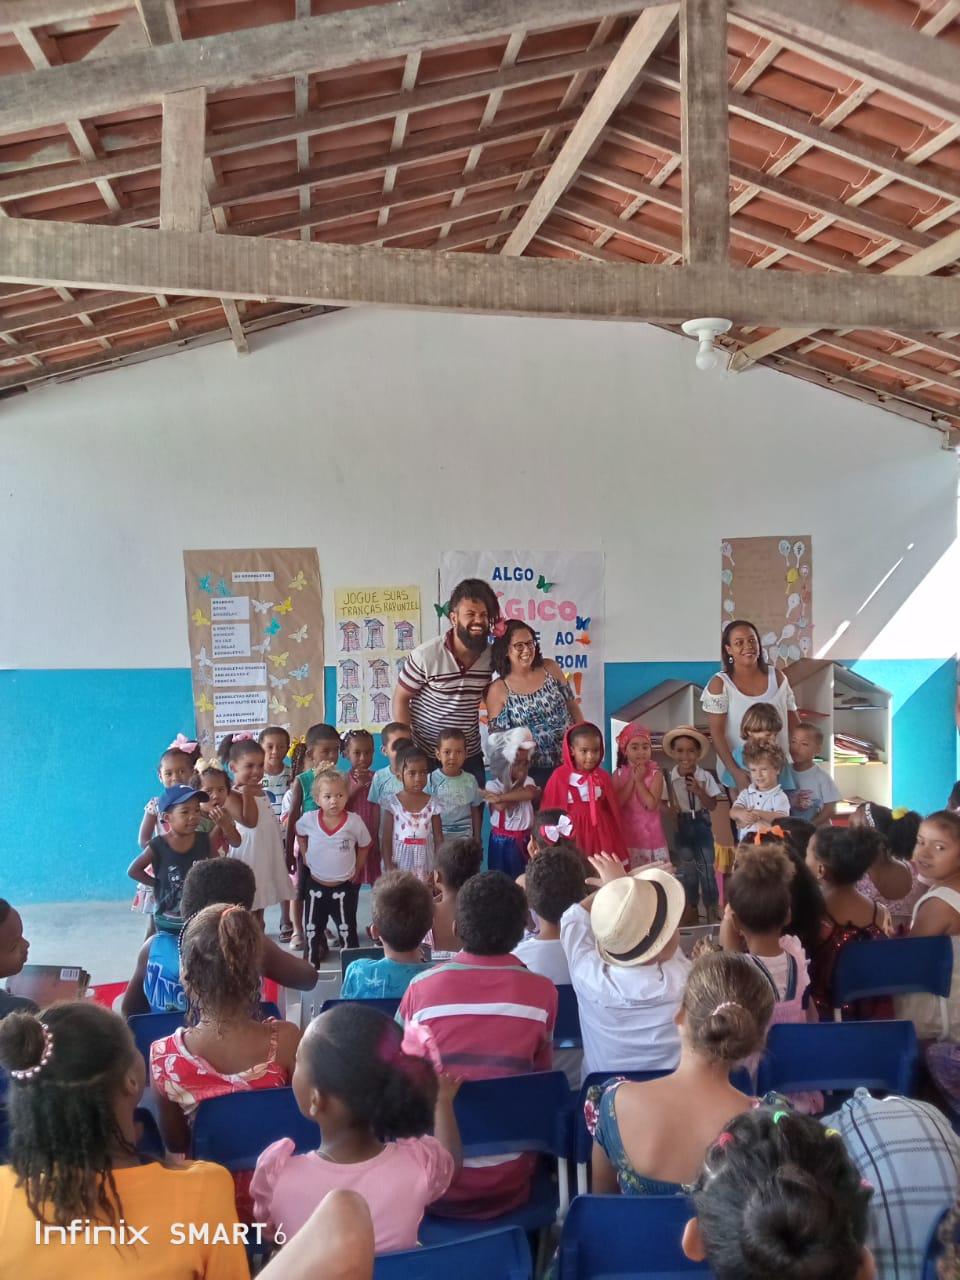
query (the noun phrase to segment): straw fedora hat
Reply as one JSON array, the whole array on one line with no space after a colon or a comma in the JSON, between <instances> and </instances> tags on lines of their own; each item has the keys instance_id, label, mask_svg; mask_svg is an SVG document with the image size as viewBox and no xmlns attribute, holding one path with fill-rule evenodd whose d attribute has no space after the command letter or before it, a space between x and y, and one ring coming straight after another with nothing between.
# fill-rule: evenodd
<instances>
[{"instance_id":1,"label":"straw fedora hat","mask_svg":"<svg viewBox=\"0 0 960 1280\"><path fill-rule=\"evenodd\" d=\"M637 966L653 961L671 939L678 928L686 903L684 889L673 875L657 867L648 867L628 876L608 882L597 891L591 910L591 921L598 952L605 962L620 967Z\"/></svg>"},{"instance_id":2,"label":"straw fedora hat","mask_svg":"<svg viewBox=\"0 0 960 1280\"><path fill-rule=\"evenodd\" d=\"M668 731L663 735L662 744L662 749L666 755L674 758L673 744L678 737L689 737L699 744L702 756L706 755L711 749L711 744L705 735L692 726L679 726Z\"/></svg>"}]
</instances>

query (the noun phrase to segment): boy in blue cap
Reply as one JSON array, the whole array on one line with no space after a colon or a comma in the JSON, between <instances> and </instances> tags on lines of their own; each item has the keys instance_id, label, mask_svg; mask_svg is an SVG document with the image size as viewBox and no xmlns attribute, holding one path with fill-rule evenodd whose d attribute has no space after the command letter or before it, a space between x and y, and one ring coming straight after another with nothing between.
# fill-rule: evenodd
<instances>
[{"instance_id":1,"label":"boy in blue cap","mask_svg":"<svg viewBox=\"0 0 960 1280\"><path fill-rule=\"evenodd\" d=\"M206 793L181 784L165 788L158 798L158 813L167 817L169 828L165 835L156 835L128 869L129 877L153 889L156 901L155 916L157 927L178 930L182 923L180 903L184 879L194 863L211 857L210 835L196 830L202 817L200 805L209 799Z\"/></svg>"}]
</instances>

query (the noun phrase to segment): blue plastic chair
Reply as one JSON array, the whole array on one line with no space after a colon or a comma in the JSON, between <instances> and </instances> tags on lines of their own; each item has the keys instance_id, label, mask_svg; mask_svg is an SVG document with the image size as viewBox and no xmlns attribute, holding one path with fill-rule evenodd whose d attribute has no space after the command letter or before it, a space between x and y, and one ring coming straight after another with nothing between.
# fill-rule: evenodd
<instances>
[{"instance_id":1,"label":"blue plastic chair","mask_svg":"<svg viewBox=\"0 0 960 1280\"><path fill-rule=\"evenodd\" d=\"M395 1017L400 1003L400 998L377 998L363 999L355 998L345 999L326 999L321 1006L320 1013L323 1013L336 1006L344 1004L360 1004L378 1009L391 1018Z\"/></svg>"},{"instance_id":2,"label":"blue plastic chair","mask_svg":"<svg viewBox=\"0 0 960 1280\"><path fill-rule=\"evenodd\" d=\"M569 1199L569 1182L566 1162L570 1152L569 1117L572 1096L564 1073L553 1071L463 1083L455 1099L454 1106L465 1157L477 1157L515 1152L540 1153L557 1159L558 1181L545 1174L536 1177L529 1202L513 1211L485 1221L486 1229L517 1226L528 1232L543 1231L565 1212ZM420 1226L419 1238L422 1244L441 1243L479 1231L477 1219L463 1220L427 1215Z\"/></svg>"},{"instance_id":3,"label":"blue plastic chair","mask_svg":"<svg viewBox=\"0 0 960 1280\"><path fill-rule=\"evenodd\" d=\"M573 1200L563 1225L559 1249L556 1280L669 1280L673 1277L698 1273L709 1275L711 1270L706 1262L691 1262L682 1252L681 1241L685 1225L695 1212L687 1196L578 1196Z\"/></svg>"},{"instance_id":4,"label":"blue plastic chair","mask_svg":"<svg viewBox=\"0 0 960 1280\"><path fill-rule=\"evenodd\" d=\"M553 1038L554 1049L582 1049L582 1037L579 1013L579 1007L574 989L571 984L557 984L558 1006Z\"/></svg>"},{"instance_id":5,"label":"blue plastic chair","mask_svg":"<svg viewBox=\"0 0 960 1280\"><path fill-rule=\"evenodd\" d=\"M374 1265L374 1280L470 1280L532 1280L533 1264L526 1236L519 1227L509 1227L481 1234L469 1235L446 1243L378 1255Z\"/></svg>"},{"instance_id":6,"label":"blue plastic chair","mask_svg":"<svg viewBox=\"0 0 960 1280\"><path fill-rule=\"evenodd\" d=\"M152 1013L131 1015L128 1019L128 1025L138 1048L142 1055L149 1071L150 1048L154 1041L167 1038L185 1023L185 1014L175 1011L168 1013ZM282 1018L279 1009L275 1002L262 1001L260 1007L262 1018Z\"/></svg>"},{"instance_id":7,"label":"blue plastic chair","mask_svg":"<svg viewBox=\"0 0 960 1280\"><path fill-rule=\"evenodd\" d=\"M926 1250L922 1280L939 1280L937 1262L943 1256L944 1248L939 1238L940 1229L948 1215L953 1210L951 1205L938 1217L931 1230ZM960 1221L954 1228L953 1242L955 1246L960 1247Z\"/></svg>"},{"instance_id":8,"label":"blue plastic chair","mask_svg":"<svg viewBox=\"0 0 960 1280\"><path fill-rule=\"evenodd\" d=\"M834 979L834 1020L841 1021L841 1007L854 1000L876 996L926 992L941 998L941 1018L947 1031L945 997L950 995L953 973L953 951L951 939L945 936L853 942L842 949L837 960Z\"/></svg>"},{"instance_id":9,"label":"blue plastic chair","mask_svg":"<svg viewBox=\"0 0 960 1280\"><path fill-rule=\"evenodd\" d=\"M272 1143L281 1138L292 1138L297 1152L316 1149L321 1139L317 1125L302 1115L290 1086L229 1094L203 1101L197 1107L193 1124L192 1158L209 1160L223 1165L232 1171L252 1169L261 1153Z\"/></svg>"},{"instance_id":10,"label":"blue plastic chair","mask_svg":"<svg viewBox=\"0 0 960 1280\"><path fill-rule=\"evenodd\" d=\"M910 1021L888 1021L806 1024L778 1024L769 1029L766 1049L759 1066L757 1092L762 1095L771 1090L787 1093L814 1090L850 1092L859 1087L911 1096L917 1072L919 1050L915 1028Z\"/></svg>"}]
</instances>

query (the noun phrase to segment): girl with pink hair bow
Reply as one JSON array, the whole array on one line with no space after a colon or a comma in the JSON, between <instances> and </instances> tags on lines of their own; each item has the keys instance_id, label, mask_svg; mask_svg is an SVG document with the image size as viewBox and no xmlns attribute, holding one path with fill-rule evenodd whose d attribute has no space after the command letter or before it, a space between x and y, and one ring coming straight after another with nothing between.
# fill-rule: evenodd
<instances>
[{"instance_id":1,"label":"girl with pink hair bow","mask_svg":"<svg viewBox=\"0 0 960 1280\"><path fill-rule=\"evenodd\" d=\"M660 813L664 784L663 774L652 757L652 742L650 732L642 724L630 723L622 730L617 739L618 754L614 782L620 809L621 822L630 858L631 870L651 863L666 863L670 859Z\"/></svg>"}]
</instances>

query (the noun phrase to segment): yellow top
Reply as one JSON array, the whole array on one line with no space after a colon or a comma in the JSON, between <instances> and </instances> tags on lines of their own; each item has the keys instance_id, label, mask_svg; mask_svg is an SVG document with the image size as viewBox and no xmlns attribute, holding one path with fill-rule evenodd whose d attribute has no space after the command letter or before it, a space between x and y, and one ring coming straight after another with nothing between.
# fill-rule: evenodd
<instances>
[{"instance_id":1,"label":"yellow top","mask_svg":"<svg viewBox=\"0 0 960 1280\"><path fill-rule=\"evenodd\" d=\"M0 1167L0 1233L4 1274L42 1280L130 1280L250 1280L247 1259L236 1211L233 1179L228 1171L211 1163L197 1162L170 1169L155 1163L116 1171L115 1180L122 1207L120 1219L114 1230L79 1219L73 1226L73 1243L63 1229L39 1224L28 1208L24 1189L16 1187L16 1175L9 1166Z\"/></svg>"}]
</instances>

